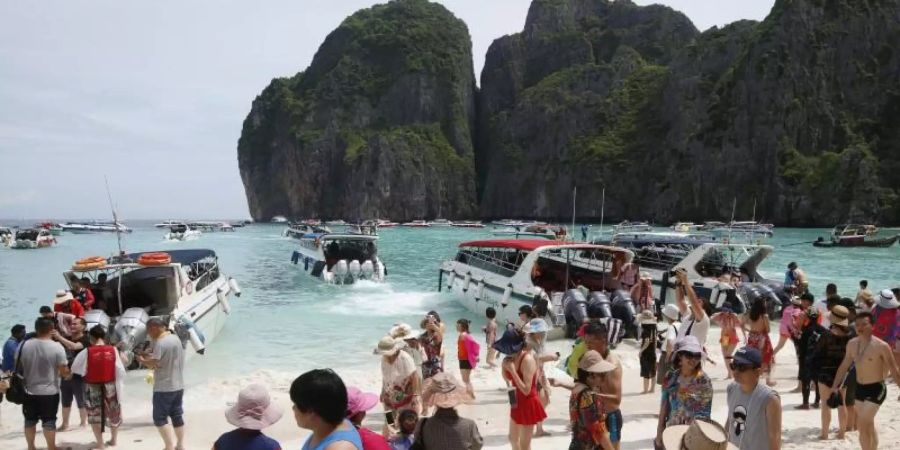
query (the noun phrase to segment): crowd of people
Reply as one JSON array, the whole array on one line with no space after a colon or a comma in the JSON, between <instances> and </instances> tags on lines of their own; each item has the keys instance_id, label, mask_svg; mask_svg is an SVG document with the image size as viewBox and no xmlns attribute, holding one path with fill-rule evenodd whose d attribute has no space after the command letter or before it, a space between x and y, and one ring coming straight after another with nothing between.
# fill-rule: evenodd
<instances>
[{"instance_id":1,"label":"crowd of people","mask_svg":"<svg viewBox=\"0 0 900 450\"><path fill-rule=\"evenodd\" d=\"M770 340L770 306L764 298L753 301L741 315L727 302L710 311L682 271L675 271L675 303L657 306L642 275L634 275L632 289L636 299L641 395L654 394L659 386L660 400L654 447L658 449L692 449L689 443L706 442L713 448L776 450L782 446L782 402L772 377L776 357L791 341L797 356L797 387L803 398L798 410L820 409L820 439L831 438L833 409L837 416L836 439L856 430L862 450L879 448L875 417L887 394L887 373L900 385L900 291L885 289L873 295L865 280L853 299L838 294L836 285L828 284L824 298L817 300L809 291L806 275L792 262L784 278L790 302L782 306L777 345ZM309 371L295 379L289 390L296 425L311 432L303 450L407 450L414 449L479 450L484 442L475 420L461 416L459 405L473 404L478 393L472 383L473 370L497 370L507 388L509 412L508 444L514 450L531 450L533 440L547 434L543 427L553 388L568 391L569 450L620 450L625 425L622 410L623 363L610 344L613 333L605 321L588 319L580 326L570 354L561 362L571 379L555 376L549 366L560 362L561 354L547 351L546 339L551 326L528 304L519 308L519 322L499 326L493 308L486 309L483 344L472 333L472 322L462 318L455 323L455 344L438 312L430 310L415 327L401 322L388 329L372 352L380 358L382 380L380 393L370 393L345 382L329 368ZM122 421L121 395L125 364L100 325L87 330L83 312L92 308L90 289L77 288L72 292L59 292L52 308L43 306L30 334L23 325L15 325L3 349L4 388L9 399L21 402L28 450L34 449L38 422L50 450L54 450L56 432L71 428L72 406L77 407L79 426L93 428L96 449L116 445ZM149 352L136 354L137 363L153 371L152 419L167 450L184 449L184 343L160 320L152 317L147 325L151 344ZM225 420L236 427L211 443L214 450L281 450L280 443L262 433L284 415L263 385L252 384L241 390L236 403L225 412ZM725 391L727 415L713 417L714 385L704 366L716 363L706 351L711 322L721 327L719 341L729 384ZM381 404L385 424L378 431L365 426L367 413ZM56 425L58 408L62 407L62 423ZM460 377L447 367L457 363ZM16 379L23 393L16 395ZM102 438L108 426L110 439Z\"/></svg>"}]
</instances>

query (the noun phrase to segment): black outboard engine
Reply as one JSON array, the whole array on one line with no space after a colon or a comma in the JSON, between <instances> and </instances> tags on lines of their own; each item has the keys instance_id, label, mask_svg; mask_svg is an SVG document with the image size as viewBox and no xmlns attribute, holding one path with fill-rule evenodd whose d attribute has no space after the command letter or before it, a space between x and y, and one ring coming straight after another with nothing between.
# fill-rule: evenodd
<instances>
[{"instance_id":1,"label":"black outboard engine","mask_svg":"<svg viewBox=\"0 0 900 450\"><path fill-rule=\"evenodd\" d=\"M611 308L612 304L609 298L604 292L594 291L589 294L587 308L587 315L589 319L608 318L613 317Z\"/></svg>"},{"instance_id":2,"label":"black outboard engine","mask_svg":"<svg viewBox=\"0 0 900 450\"><path fill-rule=\"evenodd\" d=\"M637 329L635 322L636 314L635 305L628 292L624 290L615 290L612 296L612 305L611 307L612 317L621 320L623 325L624 337L630 337L635 338L638 336Z\"/></svg>"},{"instance_id":3,"label":"black outboard engine","mask_svg":"<svg viewBox=\"0 0 900 450\"><path fill-rule=\"evenodd\" d=\"M749 306L753 304L756 300L761 299L765 300L767 313L772 318L777 318L776 314L781 310L776 308L781 305L781 301L772 289L761 283L744 283L739 288L738 293L743 299L744 303Z\"/></svg>"},{"instance_id":4,"label":"black outboard engine","mask_svg":"<svg viewBox=\"0 0 900 450\"><path fill-rule=\"evenodd\" d=\"M764 279L757 283L765 286L772 291L779 300L779 303L783 306L781 307L786 307L791 301L791 295L785 288L783 282L768 279Z\"/></svg>"},{"instance_id":5,"label":"black outboard engine","mask_svg":"<svg viewBox=\"0 0 900 450\"><path fill-rule=\"evenodd\" d=\"M565 292L562 300L563 310L565 315L566 327L566 338L573 338L578 328L588 318L587 307L587 301L581 291L577 289L570 289Z\"/></svg>"}]
</instances>

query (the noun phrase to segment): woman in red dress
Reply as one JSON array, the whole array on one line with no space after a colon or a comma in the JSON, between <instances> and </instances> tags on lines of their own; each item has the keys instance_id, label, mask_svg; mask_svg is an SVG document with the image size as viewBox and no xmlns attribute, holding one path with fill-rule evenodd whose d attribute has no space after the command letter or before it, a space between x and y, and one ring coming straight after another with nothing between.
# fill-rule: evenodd
<instances>
[{"instance_id":1,"label":"woman in red dress","mask_svg":"<svg viewBox=\"0 0 900 450\"><path fill-rule=\"evenodd\" d=\"M762 356L762 370L765 375L767 386L775 386L775 381L771 379L772 371L774 363L774 350L769 335L769 317L766 312L766 304L764 299L756 299L750 308L746 320L746 326L749 330L746 346L757 348Z\"/></svg>"},{"instance_id":2,"label":"woman in red dress","mask_svg":"<svg viewBox=\"0 0 900 450\"><path fill-rule=\"evenodd\" d=\"M539 398L537 386L538 370L538 365L532 351L526 346L522 337L514 330L507 330L501 339L494 344L494 348L499 352L507 355L502 364L504 377L510 381L512 385L510 389L510 426L509 437L512 450L530 450L535 425L544 420L547 416Z\"/></svg>"}]
</instances>

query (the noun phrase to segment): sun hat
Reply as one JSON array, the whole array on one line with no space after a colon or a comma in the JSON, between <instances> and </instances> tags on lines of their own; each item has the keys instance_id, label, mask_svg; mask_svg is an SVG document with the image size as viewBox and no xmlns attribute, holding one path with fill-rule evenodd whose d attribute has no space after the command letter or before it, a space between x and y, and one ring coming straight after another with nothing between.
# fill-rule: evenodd
<instances>
[{"instance_id":1,"label":"sun hat","mask_svg":"<svg viewBox=\"0 0 900 450\"><path fill-rule=\"evenodd\" d=\"M523 328L523 332L527 334L540 333L545 333L549 331L549 326L545 320L540 318L536 318L530 320Z\"/></svg>"},{"instance_id":2,"label":"sun hat","mask_svg":"<svg viewBox=\"0 0 900 450\"><path fill-rule=\"evenodd\" d=\"M678 425L667 427L663 432L662 439L664 450L738 450L738 447L728 441L728 436L724 428L717 423L700 420L695 420L689 425Z\"/></svg>"},{"instance_id":3,"label":"sun hat","mask_svg":"<svg viewBox=\"0 0 900 450\"><path fill-rule=\"evenodd\" d=\"M269 426L280 420L283 414L282 408L276 404L272 403L268 391L264 386L257 384L251 384L240 391L237 402L228 409L225 413L226 420L231 424L240 428L254 430L260 430Z\"/></svg>"},{"instance_id":4,"label":"sun hat","mask_svg":"<svg viewBox=\"0 0 900 450\"><path fill-rule=\"evenodd\" d=\"M733 356L733 363L740 365L748 365L757 368L762 366L762 355L760 351L753 347L744 346L736 351Z\"/></svg>"},{"instance_id":5,"label":"sun hat","mask_svg":"<svg viewBox=\"0 0 900 450\"><path fill-rule=\"evenodd\" d=\"M71 292L63 290L58 290L56 293L55 298L53 302L55 304L62 304L70 300L73 300L74 298Z\"/></svg>"},{"instance_id":6,"label":"sun hat","mask_svg":"<svg viewBox=\"0 0 900 450\"><path fill-rule=\"evenodd\" d=\"M897 300L893 292L889 289L883 289L879 294L877 301L880 308L887 309L895 309L900 307L900 301Z\"/></svg>"},{"instance_id":7,"label":"sun hat","mask_svg":"<svg viewBox=\"0 0 900 450\"><path fill-rule=\"evenodd\" d=\"M347 387L347 416L349 417L361 412L370 411L379 401L379 395L365 392L355 387Z\"/></svg>"},{"instance_id":8,"label":"sun hat","mask_svg":"<svg viewBox=\"0 0 900 450\"><path fill-rule=\"evenodd\" d=\"M651 309L645 309L639 314L638 319L640 324L656 324L657 320L655 315Z\"/></svg>"},{"instance_id":9,"label":"sun hat","mask_svg":"<svg viewBox=\"0 0 900 450\"><path fill-rule=\"evenodd\" d=\"M703 349L698 340L695 336L691 335L687 335L679 338L675 341L674 348L674 353L677 354L681 352L696 353L704 353Z\"/></svg>"},{"instance_id":10,"label":"sun hat","mask_svg":"<svg viewBox=\"0 0 900 450\"><path fill-rule=\"evenodd\" d=\"M588 350L581 358L578 363L578 368L585 371L593 373L606 373L615 370L616 366L612 363L605 360L599 352L592 350Z\"/></svg>"},{"instance_id":11,"label":"sun hat","mask_svg":"<svg viewBox=\"0 0 900 450\"><path fill-rule=\"evenodd\" d=\"M442 408L452 408L462 403L470 401L474 399L467 391L466 387L461 383L451 374L444 372L440 372L427 380L423 388L422 399L425 405L433 405Z\"/></svg>"},{"instance_id":12,"label":"sun hat","mask_svg":"<svg viewBox=\"0 0 900 450\"><path fill-rule=\"evenodd\" d=\"M832 325L836 325L844 327L849 327L849 312L847 308L841 305L835 305L831 310L829 315L829 319Z\"/></svg>"},{"instance_id":13,"label":"sun hat","mask_svg":"<svg viewBox=\"0 0 900 450\"><path fill-rule=\"evenodd\" d=\"M666 304L662 309L662 315L671 320L677 321L679 317L679 310L675 305L671 304Z\"/></svg>"},{"instance_id":14,"label":"sun hat","mask_svg":"<svg viewBox=\"0 0 900 450\"><path fill-rule=\"evenodd\" d=\"M650 274L647 272L644 271L640 272L640 279L644 280L644 279L648 280L652 280L652 278Z\"/></svg>"},{"instance_id":15,"label":"sun hat","mask_svg":"<svg viewBox=\"0 0 900 450\"><path fill-rule=\"evenodd\" d=\"M384 356L390 356L395 354L400 351L404 344L404 340L396 339L388 335L381 338L378 343L376 348L373 353Z\"/></svg>"},{"instance_id":16,"label":"sun hat","mask_svg":"<svg viewBox=\"0 0 900 450\"><path fill-rule=\"evenodd\" d=\"M393 338L401 340L415 339L417 338L411 325L404 323L397 323L390 329L389 334Z\"/></svg>"},{"instance_id":17,"label":"sun hat","mask_svg":"<svg viewBox=\"0 0 900 450\"><path fill-rule=\"evenodd\" d=\"M492 344L493 348L504 355L511 355L519 352L524 346L524 339L513 329L507 329L499 339Z\"/></svg>"}]
</instances>

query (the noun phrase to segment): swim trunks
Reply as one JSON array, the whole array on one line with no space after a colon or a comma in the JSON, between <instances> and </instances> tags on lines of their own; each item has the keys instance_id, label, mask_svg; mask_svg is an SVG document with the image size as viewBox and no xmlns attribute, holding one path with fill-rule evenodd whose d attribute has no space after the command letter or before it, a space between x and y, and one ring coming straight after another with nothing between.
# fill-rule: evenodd
<instances>
[{"instance_id":1,"label":"swim trunks","mask_svg":"<svg viewBox=\"0 0 900 450\"><path fill-rule=\"evenodd\" d=\"M614 411L607 412L606 424L609 434L610 440L613 444L621 440L621 434L623 423L622 411L618 409Z\"/></svg>"},{"instance_id":2,"label":"swim trunks","mask_svg":"<svg viewBox=\"0 0 900 450\"><path fill-rule=\"evenodd\" d=\"M887 391L884 381L876 383L868 384L857 384L856 395L856 400L863 402L871 402L880 405L886 400Z\"/></svg>"}]
</instances>

